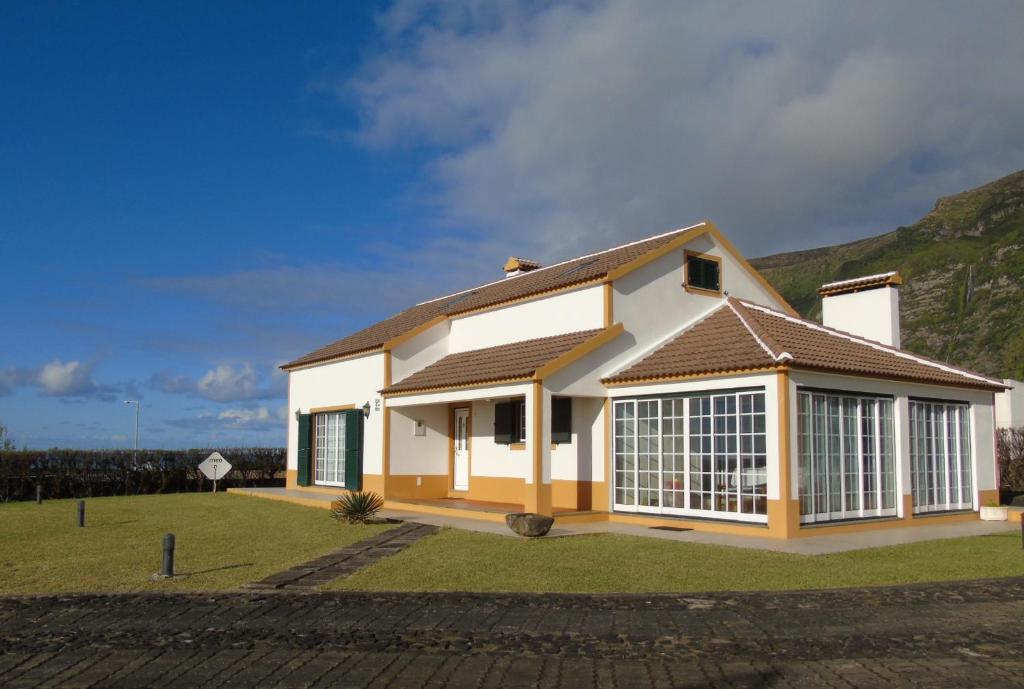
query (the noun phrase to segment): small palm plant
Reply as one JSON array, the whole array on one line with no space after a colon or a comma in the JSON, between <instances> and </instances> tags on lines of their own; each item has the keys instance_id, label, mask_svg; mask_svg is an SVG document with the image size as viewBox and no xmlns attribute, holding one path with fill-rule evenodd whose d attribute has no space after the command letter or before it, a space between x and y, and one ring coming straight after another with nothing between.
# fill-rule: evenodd
<instances>
[{"instance_id":1,"label":"small palm plant","mask_svg":"<svg viewBox=\"0 0 1024 689\"><path fill-rule=\"evenodd\" d=\"M351 492L343 495L331 503L331 514L334 519L352 524L361 523L368 523L374 520L376 513L383 507L384 501L381 496L373 492Z\"/></svg>"}]
</instances>

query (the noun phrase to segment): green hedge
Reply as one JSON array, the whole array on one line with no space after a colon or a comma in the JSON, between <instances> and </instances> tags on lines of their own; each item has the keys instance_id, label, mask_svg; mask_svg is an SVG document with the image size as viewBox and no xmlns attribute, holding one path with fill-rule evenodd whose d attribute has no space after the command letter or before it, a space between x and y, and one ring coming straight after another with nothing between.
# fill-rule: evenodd
<instances>
[{"instance_id":1,"label":"green hedge","mask_svg":"<svg viewBox=\"0 0 1024 689\"><path fill-rule=\"evenodd\" d=\"M214 450L208 449L168 450L140 450L137 454L130 450L73 450L55 449L42 451L0 451L0 501L28 500L35 499L37 485L41 485L45 499L92 497L96 496L207 491L212 489L212 484L196 467ZM227 478L218 480L218 489L236 486L284 486L286 451L282 448L233 448L218 450L233 467Z\"/></svg>"}]
</instances>

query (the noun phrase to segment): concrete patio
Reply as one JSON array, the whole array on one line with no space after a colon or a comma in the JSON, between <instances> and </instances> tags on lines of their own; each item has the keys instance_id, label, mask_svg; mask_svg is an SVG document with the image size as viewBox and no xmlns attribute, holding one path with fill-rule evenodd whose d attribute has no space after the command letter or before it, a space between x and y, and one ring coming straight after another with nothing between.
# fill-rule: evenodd
<instances>
[{"instance_id":1,"label":"concrete patio","mask_svg":"<svg viewBox=\"0 0 1024 689\"><path fill-rule=\"evenodd\" d=\"M547 537L563 537L602 533L609 533L694 543L699 543L804 555L818 555L944 539L1000 534L1020 530L1019 523L974 520L955 523L941 523L841 534L809 535L789 540L751 537L695 530L669 531L609 520L585 521L589 513L563 513L556 516L555 525ZM504 524L504 511L493 504L470 505L468 501L422 501L386 502L380 516L425 524L518 538ZM327 508L337 496L330 493L315 493L282 488L231 488L231 493Z\"/></svg>"}]
</instances>

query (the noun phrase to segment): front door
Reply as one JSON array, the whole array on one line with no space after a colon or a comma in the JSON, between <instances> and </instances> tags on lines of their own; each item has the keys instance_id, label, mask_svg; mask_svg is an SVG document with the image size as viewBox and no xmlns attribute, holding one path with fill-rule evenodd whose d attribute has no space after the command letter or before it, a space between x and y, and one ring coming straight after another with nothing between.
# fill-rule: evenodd
<instances>
[{"instance_id":1,"label":"front door","mask_svg":"<svg viewBox=\"0 0 1024 689\"><path fill-rule=\"evenodd\" d=\"M461 491L469 490L470 458L470 408L457 408L453 410L454 417L453 424L454 428L453 447L453 489Z\"/></svg>"}]
</instances>

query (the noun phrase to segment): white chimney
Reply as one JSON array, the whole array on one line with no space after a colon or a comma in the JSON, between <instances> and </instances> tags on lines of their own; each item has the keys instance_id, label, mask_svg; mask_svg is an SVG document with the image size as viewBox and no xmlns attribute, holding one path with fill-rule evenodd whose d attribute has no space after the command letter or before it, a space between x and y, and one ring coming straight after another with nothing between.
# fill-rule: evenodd
<instances>
[{"instance_id":1,"label":"white chimney","mask_svg":"<svg viewBox=\"0 0 1024 689\"><path fill-rule=\"evenodd\" d=\"M896 271L825 284L819 290L822 300L822 317L824 325L891 346L900 347L900 321L898 288L903 281Z\"/></svg>"},{"instance_id":2,"label":"white chimney","mask_svg":"<svg viewBox=\"0 0 1024 689\"><path fill-rule=\"evenodd\" d=\"M518 257L510 256L503 268L507 277L511 277L540 268L541 264L532 260Z\"/></svg>"}]
</instances>

